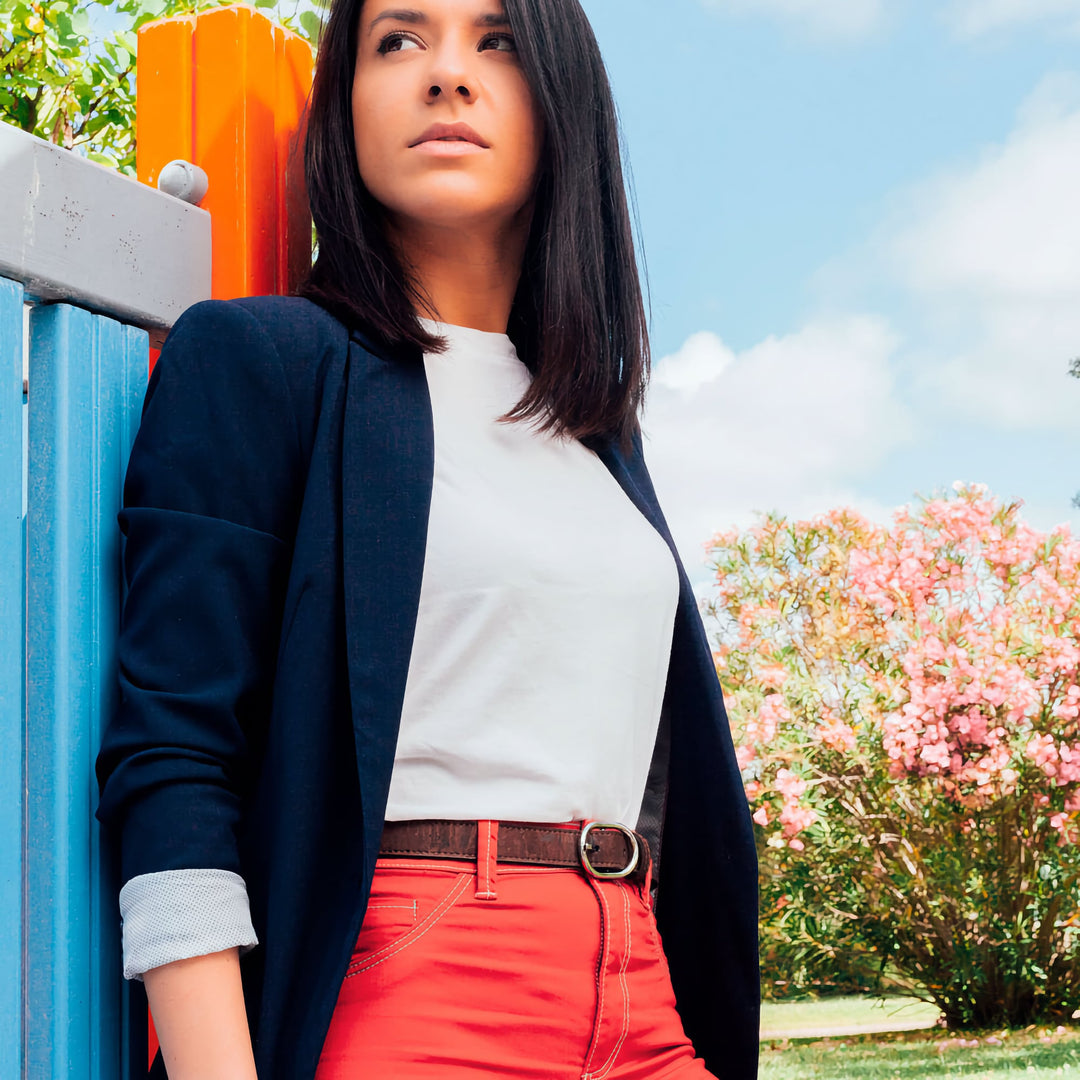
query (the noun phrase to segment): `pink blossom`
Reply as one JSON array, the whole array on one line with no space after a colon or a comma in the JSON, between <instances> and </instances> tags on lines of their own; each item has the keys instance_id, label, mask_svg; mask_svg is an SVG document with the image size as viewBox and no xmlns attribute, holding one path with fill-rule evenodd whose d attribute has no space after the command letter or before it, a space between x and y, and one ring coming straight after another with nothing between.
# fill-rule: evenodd
<instances>
[{"instance_id":1,"label":"pink blossom","mask_svg":"<svg viewBox=\"0 0 1080 1080\"><path fill-rule=\"evenodd\" d=\"M815 732L822 742L832 749L843 752L853 751L856 746L856 738L854 730L843 718L827 709L822 709L822 721L817 725Z\"/></svg>"},{"instance_id":2,"label":"pink blossom","mask_svg":"<svg viewBox=\"0 0 1080 1080\"><path fill-rule=\"evenodd\" d=\"M1037 806L1066 805L1052 816L1055 831L1068 839L1080 826L1070 816L1080 810L1080 541L1065 526L1045 535L1019 519L1018 504L1001 505L982 484L957 484L953 494L896 511L890 526L880 526L843 507L803 522L768 516L752 529L718 534L712 549L723 549L717 575L718 607L729 615L731 632L714 655L731 714L739 768L754 773L746 781L749 800L776 795L779 811L754 813L758 825L779 831L787 846L826 812L837 812L834 796L868 767L924 797L928 789L956 802L963 812L980 810L1025 784Z\"/></svg>"},{"instance_id":3,"label":"pink blossom","mask_svg":"<svg viewBox=\"0 0 1080 1080\"><path fill-rule=\"evenodd\" d=\"M777 772L774 783L776 790L788 799L798 798L806 790L806 782L786 768L780 768Z\"/></svg>"}]
</instances>

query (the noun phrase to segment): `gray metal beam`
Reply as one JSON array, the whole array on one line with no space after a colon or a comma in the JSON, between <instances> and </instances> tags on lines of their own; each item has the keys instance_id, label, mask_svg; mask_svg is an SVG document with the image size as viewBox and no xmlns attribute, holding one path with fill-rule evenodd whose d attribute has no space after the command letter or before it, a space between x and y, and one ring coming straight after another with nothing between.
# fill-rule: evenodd
<instances>
[{"instance_id":1,"label":"gray metal beam","mask_svg":"<svg viewBox=\"0 0 1080 1080\"><path fill-rule=\"evenodd\" d=\"M154 344L188 306L211 295L211 222L209 212L0 121L0 276L22 282L28 300L62 300L147 329Z\"/></svg>"}]
</instances>

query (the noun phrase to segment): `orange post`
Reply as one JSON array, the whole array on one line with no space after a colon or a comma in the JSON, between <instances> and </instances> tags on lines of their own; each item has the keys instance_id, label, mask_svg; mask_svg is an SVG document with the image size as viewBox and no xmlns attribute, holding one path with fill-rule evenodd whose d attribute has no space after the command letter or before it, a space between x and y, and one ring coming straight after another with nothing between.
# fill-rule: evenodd
<instances>
[{"instance_id":1,"label":"orange post","mask_svg":"<svg viewBox=\"0 0 1080 1080\"><path fill-rule=\"evenodd\" d=\"M161 168L172 159L183 158L203 168L210 182L202 205L212 217L212 295L217 298L291 292L311 263L311 223L303 177L301 113L312 82L313 54L306 40L279 26L249 4L236 4L191 15L158 20L143 25L138 32L138 70L136 127L138 179L154 186Z\"/></svg>"},{"instance_id":2,"label":"orange post","mask_svg":"<svg viewBox=\"0 0 1080 1080\"><path fill-rule=\"evenodd\" d=\"M136 151L138 180L155 187L162 166L179 157L203 168L210 183L201 204L212 216L212 297L225 299L239 296L290 293L310 266L312 247L311 221L304 181L302 111L312 83L313 56L310 44L245 3L146 23L139 29L136 98ZM151 1017L148 1013L149 1069L159 1046ZM151 371L159 350L150 349Z\"/></svg>"}]
</instances>

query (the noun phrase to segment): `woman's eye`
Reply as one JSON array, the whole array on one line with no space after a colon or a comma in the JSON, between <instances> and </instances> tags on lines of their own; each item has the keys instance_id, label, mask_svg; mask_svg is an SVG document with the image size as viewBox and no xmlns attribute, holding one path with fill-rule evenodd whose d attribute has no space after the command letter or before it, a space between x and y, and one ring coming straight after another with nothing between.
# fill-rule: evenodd
<instances>
[{"instance_id":1,"label":"woman's eye","mask_svg":"<svg viewBox=\"0 0 1080 1080\"><path fill-rule=\"evenodd\" d=\"M481 46L485 46L490 42L494 42L498 43L498 51L516 51L516 46L512 35L499 33L490 35L482 41Z\"/></svg>"},{"instance_id":2,"label":"woman's eye","mask_svg":"<svg viewBox=\"0 0 1080 1080\"><path fill-rule=\"evenodd\" d=\"M387 35L381 39L377 49L378 53L383 53L403 51L407 45L410 47L419 47L419 43L414 39L408 35L402 32L394 32Z\"/></svg>"}]
</instances>

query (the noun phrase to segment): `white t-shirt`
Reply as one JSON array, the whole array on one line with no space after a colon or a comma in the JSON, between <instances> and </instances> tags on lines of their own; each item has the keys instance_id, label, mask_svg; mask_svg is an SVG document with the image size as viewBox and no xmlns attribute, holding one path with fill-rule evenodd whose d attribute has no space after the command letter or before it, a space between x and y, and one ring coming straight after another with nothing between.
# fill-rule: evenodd
<instances>
[{"instance_id":1,"label":"white t-shirt","mask_svg":"<svg viewBox=\"0 0 1080 1080\"><path fill-rule=\"evenodd\" d=\"M559 821L589 818L635 825L645 788L666 680L679 587L676 565L666 542L595 453L579 442L538 433L532 422L496 423L523 395L532 377L507 335L423 320L428 329L449 339L447 352L424 354L434 422L434 477L418 615L385 817Z\"/></svg>"}]
</instances>

